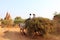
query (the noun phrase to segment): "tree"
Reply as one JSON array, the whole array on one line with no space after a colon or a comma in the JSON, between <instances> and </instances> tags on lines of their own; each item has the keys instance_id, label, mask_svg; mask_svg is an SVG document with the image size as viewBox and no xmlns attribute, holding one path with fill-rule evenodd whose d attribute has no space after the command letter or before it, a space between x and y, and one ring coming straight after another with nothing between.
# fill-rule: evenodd
<instances>
[{"instance_id":1,"label":"tree","mask_svg":"<svg viewBox=\"0 0 60 40\"><path fill-rule=\"evenodd\" d=\"M53 20L54 20L56 25L55 26L55 32L56 34L60 34L60 13L55 15L54 16Z\"/></svg>"},{"instance_id":2,"label":"tree","mask_svg":"<svg viewBox=\"0 0 60 40\"><path fill-rule=\"evenodd\" d=\"M25 21L20 17L16 17L14 20L15 25L16 24L23 23Z\"/></svg>"},{"instance_id":3,"label":"tree","mask_svg":"<svg viewBox=\"0 0 60 40\"><path fill-rule=\"evenodd\" d=\"M13 21L11 19L9 20L2 20L2 25L7 26L7 27L13 25Z\"/></svg>"}]
</instances>

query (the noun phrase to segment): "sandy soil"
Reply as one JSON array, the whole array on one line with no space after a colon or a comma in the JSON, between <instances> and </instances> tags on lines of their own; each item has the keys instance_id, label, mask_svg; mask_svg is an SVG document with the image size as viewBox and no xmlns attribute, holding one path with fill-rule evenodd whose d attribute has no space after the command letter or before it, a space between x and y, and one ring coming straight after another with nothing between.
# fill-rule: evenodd
<instances>
[{"instance_id":1,"label":"sandy soil","mask_svg":"<svg viewBox=\"0 0 60 40\"><path fill-rule=\"evenodd\" d=\"M32 39L28 38L20 33L20 29L18 28L1 28L0 26L0 40L34 40L36 39Z\"/></svg>"},{"instance_id":2,"label":"sandy soil","mask_svg":"<svg viewBox=\"0 0 60 40\"><path fill-rule=\"evenodd\" d=\"M18 38L19 34L19 28L0 28L0 40L18 40L19 36Z\"/></svg>"},{"instance_id":3,"label":"sandy soil","mask_svg":"<svg viewBox=\"0 0 60 40\"><path fill-rule=\"evenodd\" d=\"M21 35L20 30L19 28L1 28L0 26L0 40L59 40L60 38L60 37L53 36L55 37L51 36L50 37L43 39L44 38L35 39L31 39L23 35Z\"/></svg>"}]
</instances>

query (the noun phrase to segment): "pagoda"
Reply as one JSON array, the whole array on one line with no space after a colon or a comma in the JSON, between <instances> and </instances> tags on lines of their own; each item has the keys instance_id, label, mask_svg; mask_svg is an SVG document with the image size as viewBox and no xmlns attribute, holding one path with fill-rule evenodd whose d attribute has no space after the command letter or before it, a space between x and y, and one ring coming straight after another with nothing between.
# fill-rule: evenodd
<instances>
[{"instance_id":1,"label":"pagoda","mask_svg":"<svg viewBox=\"0 0 60 40\"><path fill-rule=\"evenodd\" d=\"M10 20L11 18L10 14L7 12L6 15L5 20Z\"/></svg>"}]
</instances>

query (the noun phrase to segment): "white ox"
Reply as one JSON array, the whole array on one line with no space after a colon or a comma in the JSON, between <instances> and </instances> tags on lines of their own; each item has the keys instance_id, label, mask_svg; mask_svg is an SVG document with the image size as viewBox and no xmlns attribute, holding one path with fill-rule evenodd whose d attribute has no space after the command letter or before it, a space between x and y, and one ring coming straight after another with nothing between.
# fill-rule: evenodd
<instances>
[{"instance_id":1,"label":"white ox","mask_svg":"<svg viewBox=\"0 0 60 40\"><path fill-rule=\"evenodd\" d=\"M20 23L19 26L21 34L22 33L26 33L25 24L24 23Z\"/></svg>"}]
</instances>

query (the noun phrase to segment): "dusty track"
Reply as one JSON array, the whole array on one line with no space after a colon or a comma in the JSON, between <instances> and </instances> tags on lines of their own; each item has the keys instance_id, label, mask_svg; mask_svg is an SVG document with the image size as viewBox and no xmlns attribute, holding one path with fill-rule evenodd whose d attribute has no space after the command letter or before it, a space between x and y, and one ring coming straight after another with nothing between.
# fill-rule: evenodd
<instances>
[{"instance_id":1,"label":"dusty track","mask_svg":"<svg viewBox=\"0 0 60 40\"><path fill-rule=\"evenodd\" d=\"M49 36L49 37L44 39L39 37L39 39L31 39L25 36L20 34L20 29L18 28L1 28L0 26L0 40L60 40L60 37L53 36Z\"/></svg>"}]
</instances>

